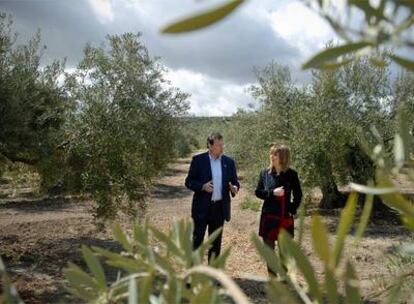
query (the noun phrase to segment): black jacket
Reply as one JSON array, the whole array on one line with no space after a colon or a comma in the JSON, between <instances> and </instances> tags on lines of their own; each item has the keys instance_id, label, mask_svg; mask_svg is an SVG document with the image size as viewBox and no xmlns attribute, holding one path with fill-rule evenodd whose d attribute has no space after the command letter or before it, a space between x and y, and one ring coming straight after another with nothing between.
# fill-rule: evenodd
<instances>
[{"instance_id":1,"label":"black jacket","mask_svg":"<svg viewBox=\"0 0 414 304\"><path fill-rule=\"evenodd\" d=\"M187 176L185 182L186 187L194 191L194 194L192 202L192 218L197 219L203 219L207 217L209 205L211 201L212 193L208 193L202 190L202 186L209 181L212 180L212 175L209 154L206 152L194 156L191 162L190 168ZM240 188L236 170L236 166L234 160L222 154L221 158L222 178L223 216L225 220L229 221L231 217L231 214L229 182L230 182Z\"/></svg>"},{"instance_id":2,"label":"black jacket","mask_svg":"<svg viewBox=\"0 0 414 304\"><path fill-rule=\"evenodd\" d=\"M262 213L271 213L281 215L281 210L280 205L277 201L277 198L273 194L273 190L278 187L282 186L284 187L287 206L284 217L285 216L296 214L297 209L301 203L302 197L302 192L297 172L294 170L289 168L287 171L277 175L276 172L271 172L267 169L261 171L255 193L257 197L264 200L262 208ZM293 195L293 201L292 198L292 193Z\"/></svg>"}]
</instances>

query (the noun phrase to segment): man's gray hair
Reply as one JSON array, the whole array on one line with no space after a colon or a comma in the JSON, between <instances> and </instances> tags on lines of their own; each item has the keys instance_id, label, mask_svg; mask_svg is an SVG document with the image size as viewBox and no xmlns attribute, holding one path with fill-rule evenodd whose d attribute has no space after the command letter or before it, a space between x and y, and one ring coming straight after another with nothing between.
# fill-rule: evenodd
<instances>
[{"instance_id":1,"label":"man's gray hair","mask_svg":"<svg viewBox=\"0 0 414 304\"><path fill-rule=\"evenodd\" d=\"M208 149L209 145L213 145L214 144L214 140L222 140L223 138L223 136L218 132L212 132L212 134L211 132L207 138L207 147Z\"/></svg>"}]
</instances>

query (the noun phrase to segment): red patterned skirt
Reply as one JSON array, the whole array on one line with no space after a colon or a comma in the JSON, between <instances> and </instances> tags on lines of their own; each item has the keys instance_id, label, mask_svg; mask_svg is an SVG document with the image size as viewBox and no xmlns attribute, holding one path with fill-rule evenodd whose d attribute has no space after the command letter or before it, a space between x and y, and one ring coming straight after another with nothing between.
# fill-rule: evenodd
<instances>
[{"instance_id":1,"label":"red patterned skirt","mask_svg":"<svg viewBox=\"0 0 414 304\"><path fill-rule=\"evenodd\" d=\"M277 203L281 203L281 214L266 213L262 213L261 216L259 230L259 236L267 240L276 241L281 230L284 229L293 236L294 232L294 221L292 216L284 216L285 212L285 197L278 197Z\"/></svg>"}]
</instances>

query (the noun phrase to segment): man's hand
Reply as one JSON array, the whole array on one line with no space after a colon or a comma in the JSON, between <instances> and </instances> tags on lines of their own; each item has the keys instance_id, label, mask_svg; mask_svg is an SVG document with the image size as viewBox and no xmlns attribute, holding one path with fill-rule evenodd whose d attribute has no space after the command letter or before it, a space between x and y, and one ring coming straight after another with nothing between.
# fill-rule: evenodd
<instances>
[{"instance_id":1,"label":"man's hand","mask_svg":"<svg viewBox=\"0 0 414 304\"><path fill-rule=\"evenodd\" d=\"M279 196L284 196L285 192L283 186L276 188L273 190L273 195L276 196L281 197Z\"/></svg>"},{"instance_id":2,"label":"man's hand","mask_svg":"<svg viewBox=\"0 0 414 304\"><path fill-rule=\"evenodd\" d=\"M212 181L212 180L208 182L204 184L203 183L202 190L209 193L212 193L214 188Z\"/></svg>"},{"instance_id":3,"label":"man's hand","mask_svg":"<svg viewBox=\"0 0 414 304\"><path fill-rule=\"evenodd\" d=\"M235 184L234 186L230 181L229 183L229 187L232 194L235 195L238 193L238 188Z\"/></svg>"}]
</instances>

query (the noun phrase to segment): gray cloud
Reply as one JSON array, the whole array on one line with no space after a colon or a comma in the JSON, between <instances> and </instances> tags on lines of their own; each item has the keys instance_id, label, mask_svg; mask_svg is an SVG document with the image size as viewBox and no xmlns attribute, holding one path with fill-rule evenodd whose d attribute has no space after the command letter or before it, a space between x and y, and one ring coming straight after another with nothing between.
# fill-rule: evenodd
<instances>
[{"instance_id":1,"label":"gray cloud","mask_svg":"<svg viewBox=\"0 0 414 304\"><path fill-rule=\"evenodd\" d=\"M27 39L40 27L43 39L48 48L45 57L46 62L52 58L67 58L69 67L75 66L82 57L82 50L87 42L98 44L104 40L106 34L117 34L130 31L143 33L143 40L152 55L160 56L165 64L172 69L182 68L199 72L218 78L230 79L238 83L252 82L254 78L252 71L252 66L262 66L274 59L285 64L291 64L300 57L300 52L285 39L278 37L266 21L252 14L248 7L242 8L228 19L207 29L198 32L182 35L173 36L160 34L159 29L168 22L198 9L204 5L196 5L191 1L186 2L168 1L112 1L112 6L114 18L112 22L101 23L89 2L85 0L65 1L39 0L33 1L0 1L0 9L10 13L15 17L16 30L22 33L22 38Z\"/></svg>"},{"instance_id":2,"label":"gray cloud","mask_svg":"<svg viewBox=\"0 0 414 304\"><path fill-rule=\"evenodd\" d=\"M15 22L15 28L22 40L26 40L34 35L39 28L41 31L42 41L47 47L47 51L43 59L47 62L51 60L66 57L68 60L68 67L75 67L82 57L83 49L87 41L96 42L102 41L105 35L106 30L98 25L95 15L87 1L80 0L70 1L58 1L38 0L36 1L4 1L0 2L0 9L13 15Z\"/></svg>"},{"instance_id":3,"label":"gray cloud","mask_svg":"<svg viewBox=\"0 0 414 304\"><path fill-rule=\"evenodd\" d=\"M280 20L276 20L276 25L281 32L275 31L275 20L270 20L271 12L292 3L292 0L270 0L250 1L224 21L200 31L178 35L162 35L159 30L170 22L198 10L223 2L222 0L199 1L189 0L172 1L168 0L110 0L109 16L100 16L88 0L0 0L0 10L12 14L15 20L15 28L20 34L22 41L34 35L37 29L41 30L43 42L48 47L43 59L45 64L53 59L67 58L67 67L73 69L82 58L84 45L88 42L98 46L104 41L107 34L119 34L127 32L143 32L142 40L152 56L160 56L162 61L170 70L173 83L193 95L190 99L192 106L190 113L206 115L228 115L235 112L238 107L244 107L253 102L251 97L243 90L255 81L253 66L261 67L272 61L291 66L293 77L303 83L309 80L309 72L300 71L300 65L306 58L302 46L316 47L306 40L301 44L283 31L291 26L280 27Z\"/></svg>"}]
</instances>

